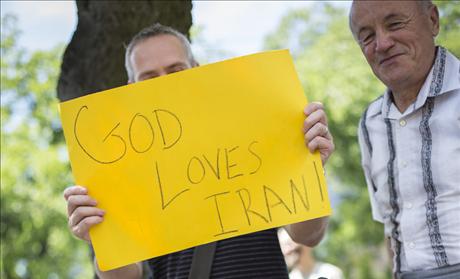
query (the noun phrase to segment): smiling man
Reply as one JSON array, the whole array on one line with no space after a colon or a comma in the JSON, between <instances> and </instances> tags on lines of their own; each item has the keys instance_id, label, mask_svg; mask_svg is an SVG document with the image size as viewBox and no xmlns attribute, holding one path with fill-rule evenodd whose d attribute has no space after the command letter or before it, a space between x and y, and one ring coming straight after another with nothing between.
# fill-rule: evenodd
<instances>
[{"instance_id":1,"label":"smiling man","mask_svg":"<svg viewBox=\"0 0 460 279\"><path fill-rule=\"evenodd\" d=\"M439 279L460 278L460 84L460 64L458 59L442 47L436 46L434 40L439 31L439 16L437 8L431 1L353 1L350 13L350 28L374 74L387 86L387 91L367 108L360 122L359 135L363 166L371 200L373 218L384 224L386 237L390 239L393 253L394 273L396 278Z\"/></svg>"}]
</instances>

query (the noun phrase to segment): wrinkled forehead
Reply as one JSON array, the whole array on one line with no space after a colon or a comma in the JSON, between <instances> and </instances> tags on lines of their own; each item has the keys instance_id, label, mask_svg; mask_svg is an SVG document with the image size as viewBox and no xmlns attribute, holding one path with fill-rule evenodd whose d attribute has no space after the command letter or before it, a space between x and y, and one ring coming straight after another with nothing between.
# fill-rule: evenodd
<instances>
[{"instance_id":1,"label":"wrinkled forehead","mask_svg":"<svg viewBox=\"0 0 460 279\"><path fill-rule=\"evenodd\" d=\"M188 60L186 49L180 39L172 35L166 34L159 35L144 39L134 46L132 51L131 58L132 63L145 63L150 62L150 64L155 63L163 62L167 60Z\"/></svg>"},{"instance_id":2,"label":"wrinkled forehead","mask_svg":"<svg viewBox=\"0 0 460 279\"><path fill-rule=\"evenodd\" d=\"M390 16L395 15L407 15L419 10L419 5L416 0L410 1L388 1L384 0L376 1L354 0L351 7L349 16L350 18L350 28L354 34L358 29L364 25L370 24L378 22L382 22Z\"/></svg>"}]
</instances>

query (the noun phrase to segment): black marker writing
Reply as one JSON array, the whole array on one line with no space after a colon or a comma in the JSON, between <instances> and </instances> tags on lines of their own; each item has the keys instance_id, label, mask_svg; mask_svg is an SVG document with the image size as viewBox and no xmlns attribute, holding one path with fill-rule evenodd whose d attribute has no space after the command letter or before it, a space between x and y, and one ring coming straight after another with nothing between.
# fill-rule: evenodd
<instances>
[{"instance_id":1,"label":"black marker writing","mask_svg":"<svg viewBox=\"0 0 460 279\"><path fill-rule=\"evenodd\" d=\"M214 198L214 200L218 217L219 223L221 230L221 232L213 236L217 236L225 234L233 233L239 231L237 230L225 231L224 228L223 222L217 199L218 196L223 195L229 194L229 192L222 192L206 197L205 200L206 200L210 198Z\"/></svg>"},{"instance_id":2,"label":"black marker writing","mask_svg":"<svg viewBox=\"0 0 460 279\"><path fill-rule=\"evenodd\" d=\"M323 190L322 192L322 187L319 176L316 164L313 160L313 163L315 170L317 181L321 197L321 199L324 203Z\"/></svg>"},{"instance_id":3,"label":"black marker writing","mask_svg":"<svg viewBox=\"0 0 460 279\"><path fill-rule=\"evenodd\" d=\"M78 121L83 110L89 110L88 106L84 105L79 110L75 119L74 124L74 136L79 146L84 152L86 154L93 160L98 163L103 164L110 164L116 162L125 156L127 147L125 141L120 135L114 134L114 131L119 127L120 123L117 123L114 128L112 128L108 135L104 138L103 142L105 142L110 135L110 137L114 137L123 143L123 151L121 151L119 156L113 159L109 160L105 160L99 159L97 158L93 155L84 147L80 141L77 130L77 127Z\"/></svg>"},{"instance_id":4,"label":"black marker writing","mask_svg":"<svg viewBox=\"0 0 460 279\"><path fill-rule=\"evenodd\" d=\"M175 114L170 111L162 109L155 109L154 112L156 119L157 123L159 127L163 142L164 146L163 149L168 149L172 147L178 142L182 135L182 125L180 120ZM161 117L164 118L168 115L176 122L179 132L174 139L174 137L169 141L166 140L165 130L163 128L162 122L160 118L160 115L164 115Z\"/></svg>"},{"instance_id":5,"label":"black marker writing","mask_svg":"<svg viewBox=\"0 0 460 279\"><path fill-rule=\"evenodd\" d=\"M272 221L271 208L273 208L279 205L283 205L285 209L290 213L288 214L292 214L291 210L290 210L286 204L277 193L275 193L272 189L265 185L263 187L266 205L268 213L269 219L271 221ZM273 194L271 196L276 198L278 201L277 203L271 204L269 202L268 192L269 193Z\"/></svg>"},{"instance_id":6,"label":"black marker writing","mask_svg":"<svg viewBox=\"0 0 460 279\"><path fill-rule=\"evenodd\" d=\"M237 173L233 175L230 174L230 169L237 166L237 164L235 163L230 163L230 161L229 157L230 153L238 149L239 147L240 146L236 146L228 150L229 149L225 148L226 169L227 173L227 177L228 179L232 179L244 175L241 173Z\"/></svg>"},{"instance_id":7,"label":"black marker writing","mask_svg":"<svg viewBox=\"0 0 460 279\"><path fill-rule=\"evenodd\" d=\"M248 224L249 225L251 225L251 221L249 217L249 213L253 214L253 215L257 216L263 220L267 223L269 222L268 219L261 214L251 209L251 197L250 192L245 188L243 188L236 191L236 192L239 196L243 207ZM242 192L245 193L248 201L246 203L243 197Z\"/></svg>"},{"instance_id":8,"label":"black marker writing","mask_svg":"<svg viewBox=\"0 0 460 279\"><path fill-rule=\"evenodd\" d=\"M195 156L194 155L189 161L187 168L187 177L189 181L193 184L197 184L201 182L204 178L206 173L206 171L203 164L199 158ZM193 161L197 162L201 171L201 176L197 179L192 179L191 172L191 166Z\"/></svg>"},{"instance_id":9,"label":"black marker writing","mask_svg":"<svg viewBox=\"0 0 460 279\"><path fill-rule=\"evenodd\" d=\"M297 213L297 208L295 200L295 194L293 193L296 193L304 207L306 211L309 211L310 209L309 201L308 197L307 188L305 182L304 176L302 175L303 190L304 190L305 199L302 198L302 195L292 179L290 179L291 193L292 201L293 205L294 213Z\"/></svg>"},{"instance_id":10,"label":"black marker writing","mask_svg":"<svg viewBox=\"0 0 460 279\"><path fill-rule=\"evenodd\" d=\"M256 154L254 150L252 148L254 144L258 143L257 141L253 141L248 147L248 151L257 158L258 162L258 166L256 167L254 171L250 172L250 174L255 174L260 168L262 164L262 160L260 156Z\"/></svg>"},{"instance_id":11,"label":"black marker writing","mask_svg":"<svg viewBox=\"0 0 460 279\"><path fill-rule=\"evenodd\" d=\"M131 146L135 152L140 153L144 153L150 149L151 148L154 141L154 132L151 124L147 118L144 115L137 113L132 119L129 126L129 138ZM150 132L151 138L150 142L146 148L141 150L136 147L135 146L133 142L133 125L135 120L139 117L145 121L150 129ZM142 133L143 137L145 134L146 133Z\"/></svg>"},{"instance_id":12,"label":"black marker writing","mask_svg":"<svg viewBox=\"0 0 460 279\"><path fill-rule=\"evenodd\" d=\"M215 168L214 169L213 165L205 155L203 155L203 157L207 163L214 174L215 174L216 178L220 180L220 171L219 164L220 150L218 147L217 151L216 160Z\"/></svg>"},{"instance_id":13,"label":"black marker writing","mask_svg":"<svg viewBox=\"0 0 460 279\"><path fill-rule=\"evenodd\" d=\"M191 189L187 188L183 190L175 195L168 201L165 202L165 198L163 185L162 185L160 177L160 173L158 165L158 162L155 161L155 168L157 179L158 184L160 192L162 209L164 210L165 209L177 198L182 194L190 190Z\"/></svg>"}]
</instances>

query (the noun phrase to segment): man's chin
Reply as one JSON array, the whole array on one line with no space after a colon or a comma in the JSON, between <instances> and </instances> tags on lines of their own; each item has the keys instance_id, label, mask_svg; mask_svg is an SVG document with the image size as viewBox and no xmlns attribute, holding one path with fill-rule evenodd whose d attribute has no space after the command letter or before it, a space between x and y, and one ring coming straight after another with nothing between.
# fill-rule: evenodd
<instances>
[{"instance_id":1,"label":"man's chin","mask_svg":"<svg viewBox=\"0 0 460 279\"><path fill-rule=\"evenodd\" d=\"M401 71L401 69L392 69L394 70L386 71L377 77L390 89L399 87L406 78L406 76L407 72Z\"/></svg>"}]
</instances>

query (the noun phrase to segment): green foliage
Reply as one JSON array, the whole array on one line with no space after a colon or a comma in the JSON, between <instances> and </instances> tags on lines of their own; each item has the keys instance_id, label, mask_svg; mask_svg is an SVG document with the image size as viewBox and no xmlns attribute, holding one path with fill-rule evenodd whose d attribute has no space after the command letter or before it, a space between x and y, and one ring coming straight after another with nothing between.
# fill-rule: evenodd
<instances>
[{"instance_id":1,"label":"green foliage","mask_svg":"<svg viewBox=\"0 0 460 279\"><path fill-rule=\"evenodd\" d=\"M460 40L457 38L460 38L460 1L456 0L451 1L433 1L438 6L441 19L440 20L440 33L437 39L437 43L444 46L450 50L454 54L458 57L460 57Z\"/></svg>"},{"instance_id":2,"label":"green foliage","mask_svg":"<svg viewBox=\"0 0 460 279\"><path fill-rule=\"evenodd\" d=\"M357 126L361 115L369 103L383 93L385 87L374 76L352 35L348 27L348 11L326 3L314 4L310 9L290 11L282 20L277 30L266 38L266 47L272 49L289 48L294 57L298 74L306 94L311 101L318 100L324 103L329 118L330 130L334 136L336 151L328 163L327 172L332 196L339 196L340 202L335 208L327 238L316 251L317 256L322 260L333 263L342 268L347 278L361 279L390 278L391 268L383 240L383 226L372 220L367 189L360 163L360 155L357 138ZM442 17L440 35L437 42L447 47L459 56L459 35L460 6L456 3L442 1L439 6Z\"/></svg>"},{"instance_id":3,"label":"green foliage","mask_svg":"<svg viewBox=\"0 0 460 279\"><path fill-rule=\"evenodd\" d=\"M66 207L62 195L62 190L72 182L71 173L66 157L67 153L60 123L55 89L63 47L59 46L49 51L39 51L29 54L16 45L19 33L14 27L17 21L14 16L8 15L2 18L1 61L1 194L1 278L88 278L92 275L88 249L85 244L73 238L67 229Z\"/></svg>"}]
</instances>

